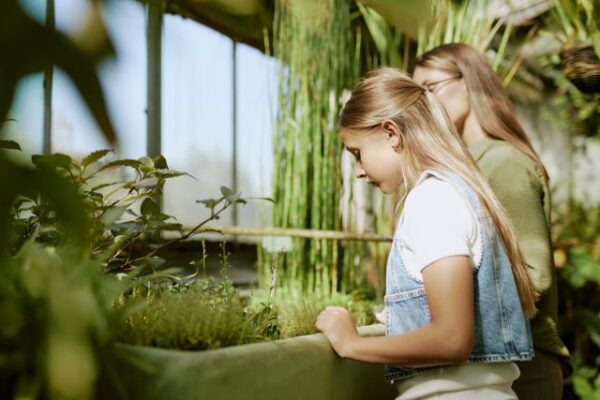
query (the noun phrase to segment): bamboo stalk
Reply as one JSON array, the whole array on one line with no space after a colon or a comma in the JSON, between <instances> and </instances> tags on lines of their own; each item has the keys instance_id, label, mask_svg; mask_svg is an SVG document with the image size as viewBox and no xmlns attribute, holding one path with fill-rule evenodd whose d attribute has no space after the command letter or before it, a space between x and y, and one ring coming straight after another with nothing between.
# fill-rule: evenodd
<instances>
[{"instance_id":1,"label":"bamboo stalk","mask_svg":"<svg viewBox=\"0 0 600 400\"><path fill-rule=\"evenodd\" d=\"M352 59L355 46L352 42L350 7L350 0L308 0L301 2L277 0L275 4L274 37L274 54L279 60L279 94L280 110L277 119L274 143L275 147L274 198L273 225L281 228L302 229L337 232L341 229L339 203L341 190L340 167L340 141L337 129L338 100L342 90L354 83L356 67L347 61ZM312 236L300 235L294 236L294 250L287 253L281 263L287 285L329 293L337 289L338 262L339 242L327 237L317 239ZM271 262L268 255L263 252L265 264Z\"/></svg>"}]
</instances>

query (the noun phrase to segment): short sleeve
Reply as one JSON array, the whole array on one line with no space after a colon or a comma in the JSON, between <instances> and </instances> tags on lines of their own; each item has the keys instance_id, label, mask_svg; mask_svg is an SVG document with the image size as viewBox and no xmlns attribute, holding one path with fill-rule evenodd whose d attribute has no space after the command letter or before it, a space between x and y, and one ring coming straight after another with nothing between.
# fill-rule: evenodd
<instances>
[{"instance_id":1,"label":"short sleeve","mask_svg":"<svg viewBox=\"0 0 600 400\"><path fill-rule=\"evenodd\" d=\"M473 257L473 248L477 238L477 227L474 215L466 200L451 183L430 177L413 189L407 198L404 213L399 232L401 248L401 254L405 267L412 276L422 280L421 273L423 269L435 261L450 256L463 255Z\"/></svg>"}]
</instances>

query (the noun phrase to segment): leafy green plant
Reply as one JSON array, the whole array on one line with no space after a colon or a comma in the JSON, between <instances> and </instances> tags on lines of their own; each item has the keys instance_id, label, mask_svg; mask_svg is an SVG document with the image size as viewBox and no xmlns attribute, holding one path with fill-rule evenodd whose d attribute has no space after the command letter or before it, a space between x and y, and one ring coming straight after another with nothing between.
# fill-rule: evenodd
<instances>
[{"instance_id":1,"label":"leafy green plant","mask_svg":"<svg viewBox=\"0 0 600 400\"><path fill-rule=\"evenodd\" d=\"M245 308L244 303L238 292L228 290L226 283L216 284L211 280L196 282L187 287L171 290L151 289L138 301L139 293L127 301L139 302L141 306L137 312L133 312L126 320L119 334L120 342L186 350L204 350L236 345L244 343L249 335L246 329Z\"/></svg>"},{"instance_id":2,"label":"leafy green plant","mask_svg":"<svg viewBox=\"0 0 600 400\"><path fill-rule=\"evenodd\" d=\"M222 212L234 203L245 203L246 200L226 187L221 188L221 197L197 201L211 210L210 216L188 232L184 233L181 226L174 218L161 211L159 204L165 181L189 174L169 169L164 157L132 159L121 159L102 162L113 151L107 149L96 151L77 161L65 154L35 155L31 157L36 171L60 176L76 189L90 221L88 250L92 256L103 257L105 268L116 272L129 270L141 265L148 265L155 269L165 261L156 256L159 250L175 242L187 239L206 223L219 217ZM13 202L11 215L11 248L14 252L33 235L38 242L51 246L59 246L65 242L63 221L57 213L55 205L44 194L22 195ZM156 245L144 255L137 255L134 251L134 245L148 238L157 239L162 231L174 231L180 234L176 238ZM126 175L124 168L133 173Z\"/></svg>"},{"instance_id":3,"label":"leafy green plant","mask_svg":"<svg viewBox=\"0 0 600 400\"><path fill-rule=\"evenodd\" d=\"M277 315L280 334L282 338L294 337L318 332L315 325L318 314L330 305L346 307L352 314L355 324L360 326L375 323L373 309L374 301L355 299L352 295L348 294L337 293L327 296L319 296L318 294L306 295L302 295L299 293L286 293L284 290L275 304L275 308Z\"/></svg>"},{"instance_id":4,"label":"leafy green plant","mask_svg":"<svg viewBox=\"0 0 600 400\"><path fill-rule=\"evenodd\" d=\"M298 336L317 332L315 325L317 315L328 305L338 305L348 307L358 325L374 323L373 303L345 294L324 295L317 293L307 293L287 288L277 288L278 263L273 264L271 271L271 282L269 287L260 289L248 296L243 296L238 289L234 288L228 276L227 253L223 247L222 258L222 281L217 283L214 279L198 280L186 285L178 282L174 285L137 286L130 295L123 299L122 304L132 310L120 331L119 338L122 342L134 344L186 350L206 350L257 342ZM281 253L275 260L281 259Z\"/></svg>"},{"instance_id":5,"label":"leafy green plant","mask_svg":"<svg viewBox=\"0 0 600 400\"><path fill-rule=\"evenodd\" d=\"M566 47L581 44L592 44L596 53L600 58L600 30L598 29L599 11L593 0L554 0L551 14L552 18L550 25L554 24L556 28L553 35Z\"/></svg>"},{"instance_id":6,"label":"leafy green plant","mask_svg":"<svg viewBox=\"0 0 600 400\"><path fill-rule=\"evenodd\" d=\"M161 193L166 179L184 175L184 173L168 169L166 162L162 156L151 159L145 156L137 160L117 160L101 164L100 160L112 152L112 150L99 150L88 155L79 162L64 154L38 155L32 156L32 161L38 171L48 171L65 178L75 187L92 221L90 233L91 243L90 251L92 255L102 254L116 243L120 244L118 251L129 245L143 234L151 234L159 230L180 229L180 224L166 222L170 217L160 212L157 201ZM36 240L56 247L63 242L61 235L61 221L55 214L53 205L43 196L22 196L13 205L13 227L17 236L13 245L13 249L18 249L19 244L35 234ZM136 174L130 179L116 179L106 182L115 175L108 174L112 169L130 167ZM130 218L124 220L125 215Z\"/></svg>"},{"instance_id":7,"label":"leafy green plant","mask_svg":"<svg viewBox=\"0 0 600 400\"><path fill-rule=\"evenodd\" d=\"M189 237L202 225L218 217L230 204L246 202L241 196L224 187L219 199L198 200L212 211L210 216L186 234L171 217L161 212L158 203L165 180L185 174L169 170L164 157L103 161L111 150L98 150L78 162L63 153L32 157L32 166L19 164L8 157L6 151L20 151L19 145L11 141L0 141L0 175L5 189L0 193L0 290L0 398L89 398L93 396L96 377L100 369L110 376L110 358L119 356L112 351L113 338L121 325L121 316L129 311L129 305L115 308L116 300L124 293L129 293L153 282L182 280L166 273L141 275L143 266L157 267L164 261L155 255L161 248ZM153 233L169 229L179 231L180 237L153 245L143 256L133 251L134 244L145 241ZM230 300L220 303L228 306L226 315L235 315L232 310L236 303L231 282L227 292L221 294ZM124 167L134 172L115 177L114 171ZM202 296L206 298L213 292L207 291ZM227 328L224 335L236 330Z\"/></svg>"},{"instance_id":8,"label":"leafy green plant","mask_svg":"<svg viewBox=\"0 0 600 400\"><path fill-rule=\"evenodd\" d=\"M598 367L594 368L584 364L578 357L574 357L574 364L575 370L571 380L573 386L576 394L583 400L595 400L600 398L600 371Z\"/></svg>"},{"instance_id":9,"label":"leafy green plant","mask_svg":"<svg viewBox=\"0 0 600 400\"><path fill-rule=\"evenodd\" d=\"M374 10L358 2L355 2L364 21L371 39L377 51L377 55L373 61L369 63L369 69L378 66L392 66L406 71L408 59L403 57L401 50L402 41L408 38L399 31L386 22L384 18ZM357 42L360 43L361 37L356 37Z\"/></svg>"},{"instance_id":10,"label":"leafy green plant","mask_svg":"<svg viewBox=\"0 0 600 400\"><path fill-rule=\"evenodd\" d=\"M576 200L555 208L553 239L555 247L555 261L559 271L559 291L561 298L560 320L561 336L573 355L574 374L569 381L575 394L584 399L597 399L600 392L600 378L598 378L600 369L600 207L587 207Z\"/></svg>"},{"instance_id":11,"label":"leafy green plant","mask_svg":"<svg viewBox=\"0 0 600 400\"><path fill-rule=\"evenodd\" d=\"M19 250L15 256L3 262L0 283L0 398L50 398L73 399L91 398L95 389L95 381L100 365L109 361L111 356L110 345L114 339L113 334L119 320L119 312L112 307L122 288L114 277L101 273L99 262L75 248L67 247L52 249L41 245L29 239Z\"/></svg>"},{"instance_id":12,"label":"leafy green plant","mask_svg":"<svg viewBox=\"0 0 600 400\"><path fill-rule=\"evenodd\" d=\"M523 62L523 58L518 49L529 41L537 29L535 25L525 36L518 35L512 25L506 22L506 16L498 18L488 11L489 2L485 0L478 0L456 3L447 1L431 2L432 24L422 24L420 28L416 52L417 56L441 44L461 42L470 45L486 54L494 70L498 75L504 87L508 86L517 73Z\"/></svg>"},{"instance_id":13,"label":"leafy green plant","mask_svg":"<svg viewBox=\"0 0 600 400\"><path fill-rule=\"evenodd\" d=\"M562 72L556 72L554 79L555 88L549 107L544 114L544 118L560 129L570 132L573 135L593 138L600 141L600 93L583 93L572 84ZM542 59L542 64L546 68L556 68L560 63L559 55L552 55Z\"/></svg>"},{"instance_id":14,"label":"leafy green plant","mask_svg":"<svg viewBox=\"0 0 600 400\"><path fill-rule=\"evenodd\" d=\"M545 28L541 31L541 35L556 40L562 47L560 54L550 54L540 59L539 64L543 70L553 72L546 75L554 81L555 90L553 94L550 109L545 116L548 120L560 128L582 136L600 138L600 95L597 91L598 84L593 90L593 82L598 80L600 75L600 30L598 30L598 23L600 16L600 7L591 0L554 0L554 6L545 20Z\"/></svg>"},{"instance_id":15,"label":"leafy green plant","mask_svg":"<svg viewBox=\"0 0 600 400\"><path fill-rule=\"evenodd\" d=\"M316 333L315 322L318 314L328 305L336 305L348 307L358 325L367 325L375 321L372 311L373 303L365 300L355 300L349 295L336 294L329 297L320 296L315 294L303 294L285 295L285 300L274 300L272 308L262 300L266 294L262 292L256 293L249 298L242 297L237 289L230 292L224 289L224 284L209 280L196 282L187 287L174 290L151 290L139 298L139 294L127 301L133 301L132 310L136 308L135 303L141 306L128 317L119 335L120 342L185 350L205 350Z\"/></svg>"}]
</instances>

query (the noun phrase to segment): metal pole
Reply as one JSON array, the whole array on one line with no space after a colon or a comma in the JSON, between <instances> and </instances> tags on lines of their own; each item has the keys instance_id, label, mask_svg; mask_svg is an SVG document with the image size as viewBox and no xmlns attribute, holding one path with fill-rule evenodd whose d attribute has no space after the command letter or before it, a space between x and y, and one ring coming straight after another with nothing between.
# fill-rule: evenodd
<instances>
[{"instance_id":1,"label":"metal pole","mask_svg":"<svg viewBox=\"0 0 600 400\"><path fill-rule=\"evenodd\" d=\"M233 40L232 57L232 99L233 103L232 112L232 126L233 146L232 151L233 155L232 170L232 190L236 193L238 192L237 177L237 135L238 135L237 128L237 42ZM232 211L232 223L234 226L238 225L238 204L233 204Z\"/></svg>"},{"instance_id":2,"label":"metal pole","mask_svg":"<svg viewBox=\"0 0 600 400\"><path fill-rule=\"evenodd\" d=\"M43 137L42 150L43 154L50 154L51 150L52 132L52 101L53 79L53 70L54 64L52 59L46 66L44 70L44 79L43 83L44 95L44 106L43 129ZM46 26L51 33L55 30L55 5L54 0L47 0L46 5Z\"/></svg>"},{"instance_id":3,"label":"metal pole","mask_svg":"<svg viewBox=\"0 0 600 400\"><path fill-rule=\"evenodd\" d=\"M162 82L161 77L162 73L161 68L162 56L161 51L163 15L163 2L160 0L149 0L147 8L147 149L146 154L150 157L154 157L161 154L161 88Z\"/></svg>"}]
</instances>

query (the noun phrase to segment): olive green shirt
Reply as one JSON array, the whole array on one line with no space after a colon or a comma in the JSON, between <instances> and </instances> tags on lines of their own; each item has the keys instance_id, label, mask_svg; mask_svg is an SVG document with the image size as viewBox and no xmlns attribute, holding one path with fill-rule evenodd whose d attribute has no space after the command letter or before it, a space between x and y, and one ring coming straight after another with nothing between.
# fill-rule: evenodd
<instances>
[{"instance_id":1,"label":"olive green shirt","mask_svg":"<svg viewBox=\"0 0 600 400\"><path fill-rule=\"evenodd\" d=\"M535 349L556 355L560 358L566 374L570 374L571 368L569 353L559 337L557 326L558 293L550 233L550 199L548 186L542 172L533 160L510 144L504 141L485 138L469 146L469 151L478 164L482 173L486 178L512 224L522 253L528 266L528 272L539 298L537 304L538 312L531 322L532 335Z\"/></svg>"}]
</instances>

